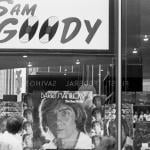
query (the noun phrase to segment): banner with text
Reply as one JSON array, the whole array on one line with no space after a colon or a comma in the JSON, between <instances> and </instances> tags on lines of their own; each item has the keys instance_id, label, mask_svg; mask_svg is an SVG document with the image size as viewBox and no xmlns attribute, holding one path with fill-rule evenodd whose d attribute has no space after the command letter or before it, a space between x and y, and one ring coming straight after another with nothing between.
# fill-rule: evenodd
<instances>
[{"instance_id":1,"label":"banner with text","mask_svg":"<svg viewBox=\"0 0 150 150\"><path fill-rule=\"evenodd\" d=\"M64 1L56 0L46 0L42 1L34 0L0 0L0 40L1 48L7 48L37 49L88 49L109 50L109 0L81 0L62 0Z\"/></svg>"}]
</instances>

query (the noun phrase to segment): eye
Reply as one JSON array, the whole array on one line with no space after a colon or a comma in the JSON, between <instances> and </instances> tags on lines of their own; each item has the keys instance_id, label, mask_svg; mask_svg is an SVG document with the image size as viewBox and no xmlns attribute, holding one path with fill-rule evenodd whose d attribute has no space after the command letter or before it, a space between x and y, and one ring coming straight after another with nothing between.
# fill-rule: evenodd
<instances>
[{"instance_id":1,"label":"eye","mask_svg":"<svg viewBox=\"0 0 150 150\"><path fill-rule=\"evenodd\" d=\"M61 115L62 117L66 117L70 116L71 113L70 110L66 109L68 110L64 109L66 110L61 110Z\"/></svg>"},{"instance_id":2,"label":"eye","mask_svg":"<svg viewBox=\"0 0 150 150\"><path fill-rule=\"evenodd\" d=\"M69 111L67 110L62 110L61 113L62 116L65 117L69 115Z\"/></svg>"},{"instance_id":3,"label":"eye","mask_svg":"<svg viewBox=\"0 0 150 150\"><path fill-rule=\"evenodd\" d=\"M61 115L65 117L67 115L67 111L66 110L62 110L61 113Z\"/></svg>"}]
</instances>

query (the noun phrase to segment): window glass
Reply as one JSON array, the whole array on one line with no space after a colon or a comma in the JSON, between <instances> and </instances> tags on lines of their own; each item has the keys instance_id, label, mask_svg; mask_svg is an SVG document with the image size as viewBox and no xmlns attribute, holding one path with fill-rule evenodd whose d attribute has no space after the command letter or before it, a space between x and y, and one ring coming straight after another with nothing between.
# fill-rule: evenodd
<instances>
[{"instance_id":1,"label":"window glass","mask_svg":"<svg viewBox=\"0 0 150 150\"><path fill-rule=\"evenodd\" d=\"M53 149L57 148L76 148L81 149L86 147L86 149L96 149L99 147L106 147L109 145L102 145L107 141L112 141L111 147L115 147L117 133L116 118L115 91L115 70L114 57L110 56L64 56L56 55L58 56L44 55L29 55L24 58L21 54L16 56L0 56L0 68L1 77L0 75L1 89L0 95L1 101L1 116L12 116L16 115L23 118L23 130L21 134L24 148L28 147L36 149L45 148L43 149L49 148ZM62 140L63 138L68 139L63 145ZM80 142L86 139L85 143ZM65 144L69 142L69 145Z\"/></svg>"},{"instance_id":2,"label":"window glass","mask_svg":"<svg viewBox=\"0 0 150 150\"><path fill-rule=\"evenodd\" d=\"M120 99L118 101L118 78L122 78L118 74L118 41L118 0L106 0L102 1L98 0L93 1L89 0L71 0L59 1L55 0L41 2L36 0L31 1L25 0L12 1L8 0L6 1L0 1L1 5L0 44L0 118L0 135L4 136L0 140L0 147L5 143L16 146L15 143L18 143L17 149L29 150L68 149L79 149L94 150L117 149L118 139L118 127L117 112L122 110L117 110ZM126 127L131 127L130 114L126 113L131 111L129 105L124 105L122 123L122 144L131 137L133 131ZM17 142L11 142L14 140L5 140L13 137L12 134L16 136ZM126 59L123 59L123 64L126 69ZM126 83L126 76L124 76L124 83ZM22 123L22 129L20 132L21 123ZM124 90L126 90L126 86L123 86ZM125 133L128 129L129 133Z\"/></svg>"},{"instance_id":3,"label":"window glass","mask_svg":"<svg viewBox=\"0 0 150 150\"><path fill-rule=\"evenodd\" d=\"M150 22L148 20L150 11L148 7L150 3L148 0L134 0L132 1L123 1L123 14L122 18L123 20L122 27L123 27L122 34L123 55L122 57L123 63L122 72L123 70L122 77L122 116L125 111L128 116L128 120L129 118L128 124L130 124L128 132L126 133L127 137L130 137L130 140L126 139L125 145L129 146L133 144L134 149L138 150L143 149L149 149L149 131L150 127L149 116L150 107L149 98L150 92L149 80L150 76L149 71L149 49L150 45L149 40L149 26ZM126 110L123 108L126 107ZM128 112L127 110L128 107ZM123 136L122 139L123 141Z\"/></svg>"}]
</instances>

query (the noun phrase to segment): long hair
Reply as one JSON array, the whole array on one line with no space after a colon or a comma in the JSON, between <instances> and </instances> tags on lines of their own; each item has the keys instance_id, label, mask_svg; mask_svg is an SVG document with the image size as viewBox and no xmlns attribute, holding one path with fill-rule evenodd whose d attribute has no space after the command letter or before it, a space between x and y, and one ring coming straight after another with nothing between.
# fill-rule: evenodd
<instances>
[{"instance_id":1,"label":"long hair","mask_svg":"<svg viewBox=\"0 0 150 150\"><path fill-rule=\"evenodd\" d=\"M41 131L43 134L46 133L48 127L47 118L47 112L51 110L52 110L57 107L57 106L62 104L67 105L72 108L75 114L75 119L76 127L79 131L86 132L86 124L87 116L85 111L81 104L77 103L75 103L65 102L65 100L59 99L54 99L46 98L44 99L43 99L39 107L39 115L40 127Z\"/></svg>"}]
</instances>

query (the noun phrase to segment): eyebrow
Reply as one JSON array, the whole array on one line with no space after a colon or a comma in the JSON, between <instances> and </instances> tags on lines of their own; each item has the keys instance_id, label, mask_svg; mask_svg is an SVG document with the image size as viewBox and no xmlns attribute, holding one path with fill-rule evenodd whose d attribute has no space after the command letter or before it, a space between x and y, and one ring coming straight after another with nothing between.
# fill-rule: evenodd
<instances>
[{"instance_id":1,"label":"eyebrow","mask_svg":"<svg viewBox=\"0 0 150 150\"><path fill-rule=\"evenodd\" d=\"M63 108L61 109L57 111L69 110L72 110L69 108Z\"/></svg>"},{"instance_id":2,"label":"eyebrow","mask_svg":"<svg viewBox=\"0 0 150 150\"><path fill-rule=\"evenodd\" d=\"M59 109L56 111L62 112L60 111L71 110L70 108L63 108L59 110ZM54 111L55 110L51 110L47 112L53 113Z\"/></svg>"}]
</instances>

